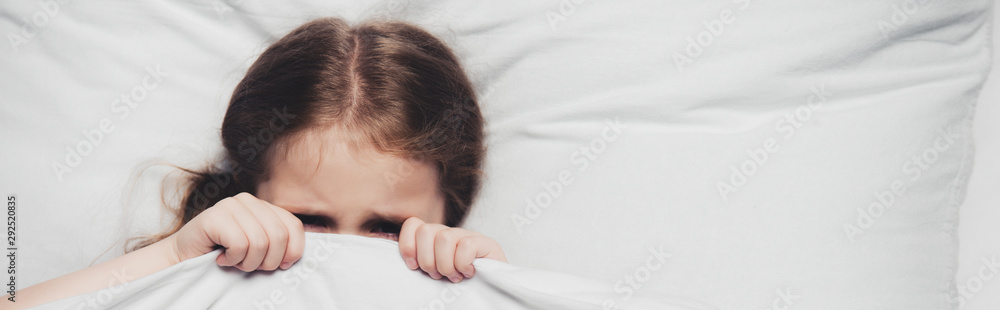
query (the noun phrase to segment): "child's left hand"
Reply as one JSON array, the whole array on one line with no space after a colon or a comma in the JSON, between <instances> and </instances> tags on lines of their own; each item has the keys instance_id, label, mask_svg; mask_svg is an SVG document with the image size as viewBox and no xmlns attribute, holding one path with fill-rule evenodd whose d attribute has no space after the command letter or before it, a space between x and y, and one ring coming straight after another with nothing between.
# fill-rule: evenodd
<instances>
[{"instance_id":1,"label":"child's left hand","mask_svg":"<svg viewBox=\"0 0 1000 310\"><path fill-rule=\"evenodd\" d=\"M398 242L401 254L408 267L412 270L419 268L435 279L439 279L443 276L456 283L465 278L471 278L476 273L472 263L475 258L487 258L506 262L506 258L499 244L492 239L476 232L459 228L454 228L439 224L426 223L417 217L410 217L403 224L400 230Z\"/></svg>"}]
</instances>

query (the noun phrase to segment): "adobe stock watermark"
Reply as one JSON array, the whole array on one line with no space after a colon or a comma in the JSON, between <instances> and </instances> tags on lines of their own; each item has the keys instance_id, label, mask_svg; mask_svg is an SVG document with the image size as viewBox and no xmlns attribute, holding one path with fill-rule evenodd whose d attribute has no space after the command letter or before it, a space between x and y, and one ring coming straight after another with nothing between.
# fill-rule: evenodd
<instances>
[{"instance_id":1,"label":"adobe stock watermark","mask_svg":"<svg viewBox=\"0 0 1000 310\"><path fill-rule=\"evenodd\" d=\"M737 19L737 13L748 9L751 5L751 0L731 0L731 3L738 6L732 9L727 8L720 11L717 18L701 21L704 29L695 35L686 37L687 44L682 52L676 52L672 53L672 58L678 71L683 73L686 65L692 64L714 43L716 39L723 35L728 26L734 23Z\"/></svg>"},{"instance_id":2,"label":"adobe stock watermark","mask_svg":"<svg viewBox=\"0 0 1000 310\"><path fill-rule=\"evenodd\" d=\"M11 31L7 33L7 38L15 54L19 53L21 46L25 45L35 38L41 30L48 26L51 20L55 18L61 10L61 6L71 2L70 0L46 0L37 2L39 9L34 11L29 17L23 17L21 26L18 31Z\"/></svg>"},{"instance_id":3,"label":"adobe stock watermark","mask_svg":"<svg viewBox=\"0 0 1000 310\"><path fill-rule=\"evenodd\" d=\"M447 309L447 305L451 304L459 298L467 288L454 283L449 282L443 290L442 288L440 295L429 301L426 305L419 308L421 310L440 310Z\"/></svg>"},{"instance_id":4,"label":"adobe stock watermark","mask_svg":"<svg viewBox=\"0 0 1000 310\"><path fill-rule=\"evenodd\" d=\"M386 20L397 19L412 2L414 0L392 0L394 1L389 1L384 4L379 6L379 8L376 12L369 14L372 18Z\"/></svg>"},{"instance_id":5,"label":"adobe stock watermark","mask_svg":"<svg viewBox=\"0 0 1000 310\"><path fill-rule=\"evenodd\" d=\"M619 309L629 301L634 295L638 291L651 279L653 272L660 270L666 265L667 261L672 255L665 250L663 245L656 248L651 246L647 248L648 255L643 264L637 267L630 273L625 274L621 280L615 282L613 286L613 290L618 296L605 299L602 303L602 309L608 310L615 309Z\"/></svg>"},{"instance_id":6,"label":"adobe stock watermark","mask_svg":"<svg viewBox=\"0 0 1000 310\"><path fill-rule=\"evenodd\" d=\"M876 22L876 26L882 34L884 39L888 40L894 32L909 22L910 18L914 15L925 9L928 4L929 0L904 0L900 3L891 5L892 11L887 18L880 19Z\"/></svg>"},{"instance_id":7,"label":"adobe stock watermark","mask_svg":"<svg viewBox=\"0 0 1000 310\"><path fill-rule=\"evenodd\" d=\"M84 160L104 141L105 137L116 130L115 121L111 118L107 117L99 120L95 127L81 130L83 138L71 145L65 147L66 151L63 160L50 162L58 181L62 182L65 176L81 165ZM169 76L167 72L162 71L160 65L145 67L147 74L134 86L128 91L120 94L118 98L111 101L110 106L111 112L118 115L118 120L125 120L134 108L147 99L148 94L160 86L164 77Z\"/></svg>"},{"instance_id":8,"label":"adobe stock watermark","mask_svg":"<svg viewBox=\"0 0 1000 310\"><path fill-rule=\"evenodd\" d=\"M986 283L997 277L1000 272L1000 263L997 259L997 255L995 255L981 257L981 264L974 275L968 278L962 283L958 283L957 288L959 309L963 308L969 300L971 300L982 290ZM953 299L948 301L954 302Z\"/></svg>"},{"instance_id":9,"label":"adobe stock watermark","mask_svg":"<svg viewBox=\"0 0 1000 310\"><path fill-rule=\"evenodd\" d=\"M776 289L775 292L776 296L772 302L771 307L764 309L767 310L786 310L790 309L792 305L794 305L795 301L802 296L794 295L791 291L789 287L784 289Z\"/></svg>"},{"instance_id":10,"label":"adobe stock watermark","mask_svg":"<svg viewBox=\"0 0 1000 310\"><path fill-rule=\"evenodd\" d=\"M874 225L875 221L882 217L885 213L895 207L898 200L905 195L908 189L908 184L914 184L922 178L924 172L931 168L939 159L941 155L950 150L955 143L954 139L961 138L957 126L944 129L938 129L932 145L911 155L900 167L903 177L895 179L884 188L874 191L870 203L865 207L858 207L856 219L851 223L843 223L843 231L853 244L859 236L863 234Z\"/></svg>"},{"instance_id":11,"label":"adobe stock watermark","mask_svg":"<svg viewBox=\"0 0 1000 310\"><path fill-rule=\"evenodd\" d=\"M285 129L297 115L288 113L286 105L279 111L276 107L271 109L271 116L266 123L269 126L258 129L256 134L247 136L247 140L243 141L237 145L237 151L238 155L245 158L247 162L252 162L259 156L263 156L268 147L277 137L279 133L285 130Z\"/></svg>"},{"instance_id":12,"label":"adobe stock watermark","mask_svg":"<svg viewBox=\"0 0 1000 310\"><path fill-rule=\"evenodd\" d=\"M772 155L782 149L779 140L786 141L792 139L804 125L810 121L816 111L822 109L831 96L823 83L810 88L811 93L804 102L791 111L787 112L774 123L774 133L781 138L772 137L766 138L756 146L745 150L745 159L738 163L729 166L730 172L727 179L716 182L715 186L722 200L726 202L732 194L736 193L747 184L749 179L765 166Z\"/></svg>"},{"instance_id":13,"label":"adobe stock watermark","mask_svg":"<svg viewBox=\"0 0 1000 310\"><path fill-rule=\"evenodd\" d=\"M567 168L560 171L555 178L540 183L542 189L532 197L525 198L525 205L522 212L511 214L511 220L518 233L522 233L524 228L533 223L554 200L559 198L566 188L573 183L576 176L589 168L592 162L598 159L608 146L619 138L626 126L621 124L620 120L617 116L615 119L604 119L605 126L600 130L600 135L592 139L586 144L581 146L569 156L569 161L576 169Z\"/></svg>"},{"instance_id":14,"label":"adobe stock watermark","mask_svg":"<svg viewBox=\"0 0 1000 310\"><path fill-rule=\"evenodd\" d=\"M129 282L137 278L129 275L125 269L121 270L115 270L111 271L111 277L108 281L107 287L95 293L89 295L76 309L105 309L112 305L111 304L113 297L127 287Z\"/></svg>"},{"instance_id":15,"label":"adobe stock watermark","mask_svg":"<svg viewBox=\"0 0 1000 310\"><path fill-rule=\"evenodd\" d=\"M213 3L213 9L220 20L224 20L229 13L234 12L232 5L234 4L238 5L244 2L244 0L238 0L224 1L220 0Z\"/></svg>"},{"instance_id":16,"label":"adobe stock watermark","mask_svg":"<svg viewBox=\"0 0 1000 310\"><path fill-rule=\"evenodd\" d=\"M546 10L545 15L551 30L556 30L558 23L566 21L572 14L576 12L577 8L581 5L594 2L594 0L561 0L555 9Z\"/></svg>"},{"instance_id":17,"label":"adobe stock watermark","mask_svg":"<svg viewBox=\"0 0 1000 310\"><path fill-rule=\"evenodd\" d=\"M314 247L311 252L293 265L292 267L282 272L280 278L281 283L288 284L288 291L296 291L303 283L307 279L314 275L320 265L331 258L335 252L341 245L325 240L316 239L318 246ZM273 310L283 303L288 300L286 291L281 288L275 288L268 293L265 297L253 300L254 309L263 310Z\"/></svg>"},{"instance_id":18,"label":"adobe stock watermark","mask_svg":"<svg viewBox=\"0 0 1000 310\"><path fill-rule=\"evenodd\" d=\"M247 162L251 162L259 156L263 156L270 144L275 140L279 133L285 130L297 115L288 113L287 107L282 107L282 111L272 107L270 119L265 123L269 126L260 128L254 135L250 135L236 147L239 156L243 156ZM211 175L212 181L193 191L190 199L198 205L204 205L226 193L222 190L227 188L231 182L236 182L232 179L232 175L242 175L243 169L238 163L229 158L224 158L215 168L229 173L220 176L216 174Z\"/></svg>"},{"instance_id":19,"label":"adobe stock watermark","mask_svg":"<svg viewBox=\"0 0 1000 310\"><path fill-rule=\"evenodd\" d=\"M457 140L450 136L457 135L461 135L463 131L467 128L467 122L478 113L481 116L478 103L472 98L462 98L442 113L443 116L440 127L432 133L429 138L421 142L417 147L418 149L413 157L413 161L403 161L396 165L389 171L383 172L383 178L393 193L396 190L399 183L412 175L415 170L414 162L419 162L423 160L425 155L430 153L434 150L441 147L451 140ZM487 98L496 89L493 87L489 87L482 97Z\"/></svg>"}]
</instances>

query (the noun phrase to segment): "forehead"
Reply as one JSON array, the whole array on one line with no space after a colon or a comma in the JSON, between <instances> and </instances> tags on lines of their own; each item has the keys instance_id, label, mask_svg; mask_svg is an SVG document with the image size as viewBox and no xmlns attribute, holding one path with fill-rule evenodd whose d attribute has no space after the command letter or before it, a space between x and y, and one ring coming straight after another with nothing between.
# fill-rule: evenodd
<instances>
[{"instance_id":1,"label":"forehead","mask_svg":"<svg viewBox=\"0 0 1000 310\"><path fill-rule=\"evenodd\" d=\"M408 216L419 216L425 220L438 222L443 220L444 201L438 187L438 174L435 167L427 163L410 158L382 154L369 147L351 144L348 134L336 128L308 131L291 140L271 159L269 178L259 186L258 191L261 198L295 212L310 213L349 213L366 212L387 213Z\"/></svg>"}]
</instances>

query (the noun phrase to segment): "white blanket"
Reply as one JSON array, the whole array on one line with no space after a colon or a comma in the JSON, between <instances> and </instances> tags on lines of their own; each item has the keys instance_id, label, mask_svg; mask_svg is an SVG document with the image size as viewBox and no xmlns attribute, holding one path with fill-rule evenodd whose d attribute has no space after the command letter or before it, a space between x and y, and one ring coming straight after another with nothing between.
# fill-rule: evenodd
<instances>
[{"instance_id":1,"label":"white blanket","mask_svg":"<svg viewBox=\"0 0 1000 310\"><path fill-rule=\"evenodd\" d=\"M344 235L307 233L304 257L289 269L271 272L261 271L246 273L233 268L217 266L214 261L219 251L188 260L154 274L124 284L120 283L99 291L64 299L44 305L40 309L327 309L667 309L710 309L701 303L664 296L655 300L620 297L621 284L603 283L568 275L519 267L488 259L479 259L474 262L476 273L474 277L455 284L442 280L434 280L421 272L407 269L399 255L396 243L386 240ZM668 256L664 253L651 253L651 264L663 264Z\"/></svg>"}]
</instances>

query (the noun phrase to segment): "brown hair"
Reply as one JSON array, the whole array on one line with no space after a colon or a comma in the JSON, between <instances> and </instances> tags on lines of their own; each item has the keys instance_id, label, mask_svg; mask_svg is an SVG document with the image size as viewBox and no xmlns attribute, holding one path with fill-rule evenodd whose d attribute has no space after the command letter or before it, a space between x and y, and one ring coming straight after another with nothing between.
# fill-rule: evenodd
<instances>
[{"instance_id":1,"label":"brown hair","mask_svg":"<svg viewBox=\"0 0 1000 310\"><path fill-rule=\"evenodd\" d=\"M177 211L178 220L169 231L140 241L134 248L139 248L169 236L201 212L223 199L245 191L254 194L258 183L267 179L269 161L296 136L306 130L329 126L339 126L359 135L357 142L372 146L379 152L410 157L430 163L438 169L439 187L445 198L445 226L459 226L467 214L481 182L481 166L484 155L483 121L472 85L452 51L434 36L415 26L400 22L368 21L352 27L342 20L334 18L321 18L302 25L267 48L253 64L234 91L221 128L222 142L226 150L224 159L202 171L183 170L190 173L190 184Z\"/></svg>"}]
</instances>

